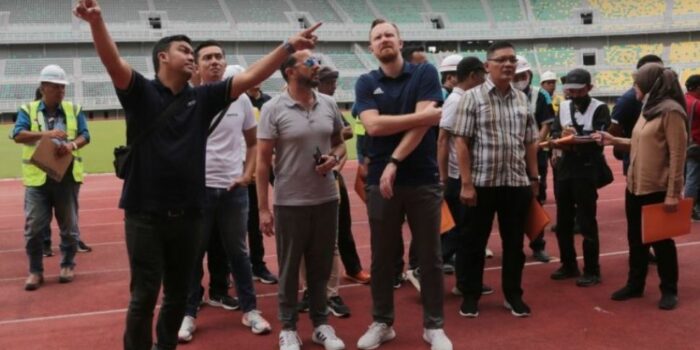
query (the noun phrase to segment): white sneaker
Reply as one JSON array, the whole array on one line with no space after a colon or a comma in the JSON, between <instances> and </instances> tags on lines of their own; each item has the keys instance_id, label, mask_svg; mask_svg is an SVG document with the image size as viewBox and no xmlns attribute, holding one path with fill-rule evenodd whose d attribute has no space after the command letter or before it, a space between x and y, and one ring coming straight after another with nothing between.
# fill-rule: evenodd
<instances>
[{"instance_id":1,"label":"white sneaker","mask_svg":"<svg viewBox=\"0 0 700 350\"><path fill-rule=\"evenodd\" d=\"M451 342L447 337L443 329L424 329L423 339L431 345L431 350L452 350L453 346Z\"/></svg>"},{"instance_id":2,"label":"white sneaker","mask_svg":"<svg viewBox=\"0 0 700 350\"><path fill-rule=\"evenodd\" d=\"M178 332L178 342L189 342L192 340L194 331L196 330L195 318L190 316L184 316L181 326Z\"/></svg>"},{"instance_id":3,"label":"white sneaker","mask_svg":"<svg viewBox=\"0 0 700 350\"><path fill-rule=\"evenodd\" d=\"M313 342L324 346L326 350L341 350L345 349L345 345L343 341L337 337L333 328L329 325L320 325L314 329L312 336L312 340Z\"/></svg>"},{"instance_id":4,"label":"white sneaker","mask_svg":"<svg viewBox=\"0 0 700 350\"><path fill-rule=\"evenodd\" d=\"M420 270L416 269L414 270L407 270L407 280L415 287L418 292L421 292L420 277Z\"/></svg>"},{"instance_id":5,"label":"white sneaker","mask_svg":"<svg viewBox=\"0 0 700 350\"><path fill-rule=\"evenodd\" d=\"M357 346L359 349L366 350L376 349L378 347L384 342L394 339L396 336L394 329L390 326L384 323L373 322L365 333L358 341Z\"/></svg>"},{"instance_id":6,"label":"white sneaker","mask_svg":"<svg viewBox=\"0 0 700 350\"><path fill-rule=\"evenodd\" d=\"M279 346L280 350L300 350L302 343L296 331L290 330L282 330L279 335Z\"/></svg>"},{"instance_id":7,"label":"white sneaker","mask_svg":"<svg viewBox=\"0 0 700 350\"><path fill-rule=\"evenodd\" d=\"M486 248L485 251L485 257L488 258L493 258L494 255L493 251L492 251L488 248Z\"/></svg>"},{"instance_id":8,"label":"white sneaker","mask_svg":"<svg viewBox=\"0 0 700 350\"><path fill-rule=\"evenodd\" d=\"M268 321L267 321L261 316L261 312L258 310L251 310L251 311L244 313L242 319L242 324L247 327L251 328L252 333L257 334L265 334L271 332L271 327Z\"/></svg>"}]
</instances>

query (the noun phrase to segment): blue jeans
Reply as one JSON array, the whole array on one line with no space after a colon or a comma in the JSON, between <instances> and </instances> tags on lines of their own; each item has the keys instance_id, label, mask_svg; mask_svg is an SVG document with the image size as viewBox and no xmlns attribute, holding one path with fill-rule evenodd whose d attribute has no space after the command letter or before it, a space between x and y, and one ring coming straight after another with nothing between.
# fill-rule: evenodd
<instances>
[{"instance_id":1,"label":"blue jeans","mask_svg":"<svg viewBox=\"0 0 700 350\"><path fill-rule=\"evenodd\" d=\"M691 158L687 158L685 168L685 176L686 184L685 182L684 194L686 198L692 198L697 199L700 191L700 161Z\"/></svg>"},{"instance_id":2,"label":"blue jeans","mask_svg":"<svg viewBox=\"0 0 700 350\"><path fill-rule=\"evenodd\" d=\"M79 195L80 185L78 182L74 188L75 194L74 198L75 202L76 220L75 220L73 229L77 235L78 241L80 241L80 233L78 223L79 199L78 201ZM52 242L51 237L52 232L51 231L50 225L47 225L44 231L42 232L43 242L45 246L50 247Z\"/></svg>"},{"instance_id":3,"label":"blue jeans","mask_svg":"<svg viewBox=\"0 0 700 350\"><path fill-rule=\"evenodd\" d=\"M248 204L248 189L244 187L238 187L231 191L224 189L207 187L206 192L206 202L204 210L204 229L199 247L189 294L186 315L196 317L198 307L202 298L202 289L200 285L203 274L202 261L207 250L211 235L218 235L223 246L235 283L237 294L242 311L247 312L257 308L255 292L252 277L252 270L246 242L247 232Z\"/></svg>"},{"instance_id":4,"label":"blue jeans","mask_svg":"<svg viewBox=\"0 0 700 350\"><path fill-rule=\"evenodd\" d=\"M62 256L60 267L75 267L74 259L77 250L78 234L75 229L77 220L77 199L75 195L80 184L75 182L71 178L67 178L60 183L48 179L44 185L36 187L26 187L24 208L26 220L25 225L25 234L26 252L29 259L29 273L43 274L43 257L42 253L43 235L50 224L53 210L59 226L61 241L60 248Z\"/></svg>"}]
</instances>

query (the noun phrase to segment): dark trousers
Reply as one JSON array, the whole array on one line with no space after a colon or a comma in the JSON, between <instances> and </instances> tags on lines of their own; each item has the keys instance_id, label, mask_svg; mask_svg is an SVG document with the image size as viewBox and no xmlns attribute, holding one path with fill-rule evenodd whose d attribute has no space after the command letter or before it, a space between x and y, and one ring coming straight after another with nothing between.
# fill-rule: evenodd
<instances>
[{"instance_id":1,"label":"dark trousers","mask_svg":"<svg viewBox=\"0 0 700 350\"><path fill-rule=\"evenodd\" d=\"M229 264L226 258L226 254L221 237L216 234L211 234L208 240L208 247L206 248L207 264L207 268L209 272L209 297L215 297L224 295L228 295L228 276L231 271ZM203 288L201 288L200 300L203 293Z\"/></svg>"},{"instance_id":2,"label":"dark trousers","mask_svg":"<svg viewBox=\"0 0 700 350\"><path fill-rule=\"evenodd\" d=\"M675 242L671 239L667 239L648 244L642 244L641 225L641 216L642 206L650 204L663 203L665 198L666 192L659 192L646 195L638 196L626 191L625 206L628 225L627 233L629 248L629 272L627 285L636 290L644 290L649 260L648 252L650 246L653 247L657 260L657 271L661 282L659 287L663 294L670 294L677 295L678 271L678 262Z\"/></svg>"},{"instance_id":3,"label":"dark trousers","mask_svg":"<svg viewBox=\"0 0 700 350\"><path fill-rule=\"evenodd\" d=\"M130 350L152 349L152 326L153 314L162 284L163 288L163 299L156 326L158 349L175 349L177 342L177 334L185 312L188 291L195 262L196 250L202 233L202 211L181 212L166 214L151 214L131 212L127 211L125 215L125 235L131 275L130 284L131 297L126 318L126 328L124 336L124 348Z\"/></svg>"},{"instance_id":4,"label":"dark trousers","mask_svg":"<svg viewBox=\"0 0 700 350\"><path fill-rule=\"evenodd\" d=\"M562 266L568 269L577 269L576 252L574 244L574 220L578 223L583 239L584 274L593 275L600 275L598 226L596 218L597 210L597 189L594 179L562 179L558 181L556 198L557 206L557 237L561 258Z\"/></svg>"},{"instance_id":5,"label":"dark trousers","mask_svg":"<svg viewBox=\"0 0 700 350\"><path fill-rule=\"evenodd\" d=\"M264 257L265 253L262 233L259 227L258 205L255 182L253 182L248 187L248 194L249 208L253 208L248 213L248 222L247 226L248 234L248 240L250 259L252 266L253 273L259 273L260 270L265 268Z\"/></svg>"},{"instance_id":6,"label":"dark trousers","mask_svg":"<svg viewBox=\"0 0 700 350\"><path fill-rule=\"evenodd\" d=\"M353 237L350 207L348 192L343 178L341 174L337 172L337 179L339 187L340 201L339 205L338 238L338 248L340 256L347 275L354 275L358 273L362 270L361 262L357 252L355 242Z\"/></svg>"},{"instance_id":7,"label":"dark trousers","mask_svg":"<svg viewBox=\"0 0 700 350\"><path fill-rule=\"evenodd\" d=\"M440 219L440 206L442 195L441 187L437 184L420 186L394 186L394 196L390 199L382 198L378 185L367 186L367 206L371 235L371 252L372 256L371 271L371 289L373 305L373 317L374 321L391 325L394 321L394 297L393 278L396 272L395 263L400 256L402 244L402 225L405 218L408 222L412 237L415 243L420 271L421 299L423 307L423 324L426 329L443 328L443 296L444 283L442 273L442 264L439 235Z\"/></svg>"},{"instance_id":8,"label":"dark trousers","mask_svg":"<svg viewBox=\"0 0 700 350\"><path fill-rule=\"evenodd\" d=\"M541 179L539 182L539 191L537 199L541 202L545 201L547 197L546 193L547 187L547 180L548 168L549 164L550 152L546 150L539 150L537 154L538 166L538 171Z\"/></svg>"},{"instance_id":9,"label":"dark trousers","mask_svg":"<svg viewBox=\"0 0 700 350\"><path fill-rule=\"evenodd\" d=\"M523 251L524 228L532 193L530 186L524 187L476 187L477 197L477 205L471 211L473 215L470 220L471 224L469 228L465 229L463 249L465 253L465 258L461 264L464 269L465 283L459 287L462 291L465 298L469 297L478 300L481 295L483 279L485 253L495 214L498 214L499 231L501 236L503 253L502 286L506 300L513 300L521 297L523 292L521 287L522 271L524 266L525 258Z\"/></svg>"},{"instance_id":10,"label":"dark trousers","mask_svg":"<svg viewBox=\"0 0 700 350\"><path fill-rule=\"evenodd\" d=\"M449 208L451 214L455 222L455 227L441 236L441 243L443 263L448 263L455 259L455 272L458 281L463 279L463 268L456 262L460 257L460 248L463 244L463 228L466 223L465 220L467 207L460 201L461 179L448 178L447 182L445 185L444 198Z\"/></svg>"}]
</instances>

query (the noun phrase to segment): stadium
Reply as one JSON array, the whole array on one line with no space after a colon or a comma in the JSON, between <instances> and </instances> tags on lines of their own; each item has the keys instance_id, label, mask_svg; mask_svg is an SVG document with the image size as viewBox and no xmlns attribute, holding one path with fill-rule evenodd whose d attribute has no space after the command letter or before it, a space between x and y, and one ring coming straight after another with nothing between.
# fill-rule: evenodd
<instances>
[{"instance_id":1,"label":"stadium","mask_svg":"<svg viewBox=\"0 0 700 350\"><path fill-rule=\"evenodd\" d=\"M296 32L322 21L315 51L324 65L336 67L340 73L335 99L347 111L354 101L354 87L358 77L379 65L368 48L368 30L374 18L384 18L397 24L405 45L423 46L432 65L453 53L485 59L486 49L495 40L509 40L534 68L533 84L538 86L541 73L552 71L560 77L575 67L590 70L594 86L591 95L611 105L630 87L638 58L655 53L679 74L681 85L692 74L700 74L700 0L101 0L104 18L121 54L135 70L150 78L155 74L151 56L152 45L163 36L186 33L195 43L212 38L223 43L228 63L247 67ZM0 154L5 165L0 170L0 184L0 305L0 349L120 349L128 291L129 269L124 246L122 213L117 208L121 184L112 174L111 149L124 142L123 112L113 86L94 49L89 25L72 15L74 0L0 0L0 131L7 135L20 105L34 99L39 71L48 64L58 64L65 70L71 83L66 88L66 99L81 104L88 114L95 141L85 152L87 173L106 173L87 178L81 197L81 226L97 252L81 256L78 278L66 294L52 287L30 296L19 289L26 269L23 241L22 184L15 179L20 176L20 147L7 141ZM599 214L606 279L605 289L584 295L574 287L549 288L547 276L552 268L528 260L524 284L534 305L552 305L525 323L504 320L496 301L485 308L489 314L477 322L465 322L454 313L460 302L445 297L446 327L455 340L455 349L478 347L497 349L696 349L700 341L695 325L700 306L697 224L690 235L678 240L684 298L681 309L670 315L648 310L650 300L616 309L609 303L609 289L624 281L626 258L623 197L624 181L620 165L608 154L617 181L600 194ZM276 342L275 335L261 339L241 330L238 318L208 310L197 340L181 349L271 349ZM397 312L402 341L385 345L382 349L428 349L418 336L408 337L421 323L419 300L414 291L403 288L396 293L396 302L411 306ZM353 344L370 319L369 290L357 284L344 284L343 296L356 312L350 321L331 321ZM366 209L352 192L353 227L363 261L369 266L369 231ZM276 289L262 285L257 291L266 316L272 321L276 314ZM261 85L264 92L275 97L285 84L279 71ZM498 259L487 263L486 281L497 285L500 277ZM311 332L305 319L300 325L306 348L316 348L306 336ZM348 183L354 178L356 164L351 161L345 171ZM274 242L266 242L270 261L274 261ZM549 250L556 251L556 238L548 233ZM551 200L546 206L551 217L556 208ZM500 250L500 241L493 239L490 247ZM49 277L57 274L51 260ZM280 327L273 323L273 335Z\"/></svg>"}]
</instances>

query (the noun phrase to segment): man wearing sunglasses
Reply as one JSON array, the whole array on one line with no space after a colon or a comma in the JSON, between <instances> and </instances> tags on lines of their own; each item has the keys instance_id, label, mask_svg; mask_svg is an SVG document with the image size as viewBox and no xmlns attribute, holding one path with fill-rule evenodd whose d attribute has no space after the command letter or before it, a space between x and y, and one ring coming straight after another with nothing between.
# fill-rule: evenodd
<instances>
[{"instance_id":1,"label":"man wearing sunglasses","mask_svg":"<svg viewBox=\"0 0 700 350\"><path fill-rule=\"evenodd\" d=\"M296 330L300 264L302 260L306 261L306 280L309 297L309 314L314 327L312 340L328 349L344 349L345 345L336 335L334 330L328 323L328 314L326 288L330 277L337 234L339 197L332 171L346 152L341 133L343 126L340 113L333 98L316 92L313 88L318 86L319 61L307 49L293 54L281 65L280 70L288 86L286 90L263 106L258 131L258 153L256 174L259 214L261 230L267 236L275 235L279 269L279 288L278 292L279 316L282 327L279 337L280 350L298 350L302 345ZM273 151L275 155L274 217L268 202L268 183Z\"/></svg>"},{"instance_id":2,"label":"man wearing sunglasses","mask_svg":"<svg viewBox=\"0 0 700 350\"><path fill-rule=\"evenodd\" d=\"M514 47L508 42L496 42L488 48L486 68L489 74L486 82L466 92L460 100L453 131L456 137L456 146L462 184L460 198L467 206L474 207L470 212L473 218L464 240L464 282L458 286L464 295L459 314L465 317L478 317L478 303L482 290L484 266L484 252L493 223L494 214L498 214L499 227L503 248L503 262L502 283L506 306L514 316L523 317L530 315L530 309L522 300L521 281L525 258L523 247L525 221L531 199L539 192L537 163L538 135L537 123L529 109L529 102L526 94L511 85L515 75L517 59Z\"/></svg>"}]
</instances>

